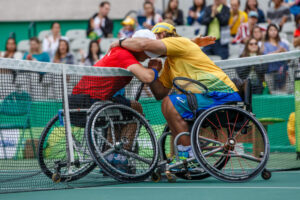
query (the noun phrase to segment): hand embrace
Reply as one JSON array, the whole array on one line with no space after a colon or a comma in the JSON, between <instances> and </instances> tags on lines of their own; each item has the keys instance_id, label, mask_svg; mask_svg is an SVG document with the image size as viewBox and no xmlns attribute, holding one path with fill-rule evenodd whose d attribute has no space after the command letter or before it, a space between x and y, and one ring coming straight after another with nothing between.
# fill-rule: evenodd
<instances>
[{"instance_id":1,"label":"hand embrace","mask_svg":"<svg viewBox=\"0 0 300 200\"><path fill-rule=\"evenodd\" d=\"M161 59L151 59L148 64L148 68L151 69L156 69L159 73L162 68L162 63Z\"/></svg>"}]
</instances>

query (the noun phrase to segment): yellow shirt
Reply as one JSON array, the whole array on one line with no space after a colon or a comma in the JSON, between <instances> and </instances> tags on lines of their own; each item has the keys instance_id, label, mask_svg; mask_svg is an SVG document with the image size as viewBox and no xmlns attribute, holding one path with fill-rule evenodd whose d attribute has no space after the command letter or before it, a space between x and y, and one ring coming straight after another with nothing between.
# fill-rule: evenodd
<instances>
[{"instance_id":1,"label":"yellow shirt","mask_svg":"<svg viewBox=\"0 0 300 200\"><path fill-rule=\"evenodd\" d=\"M233 15L232 11L230 16L229 23L230 27L233 24L233 26L231 28L231 35L236 35L238 31L238 29L240 25L241 24L247 22L248 22L248 16L246 12L239 10L239 15L237 20L234 25L233 22Z\"/></svg>"},{"instance_id":2,"label":"yellow shirt","mask_svg":"<svg viewBox=\"0 0 300 200\"><path fill-rule=\"evenodd\" d=\"M163 69L161 74L159 78L160 82L167 88L172 88L173 84L172 82L175 77L186 77L195 80L199 81L207 87L209 92L215 91L232 93L238 91L235 85L225 73L217 66L210 59L205 53L203 53L199 46L194 43L189 39L182 37L169 37L161 40L165 45L167 49L167 58Z\"/></svg>"}]
</instances>

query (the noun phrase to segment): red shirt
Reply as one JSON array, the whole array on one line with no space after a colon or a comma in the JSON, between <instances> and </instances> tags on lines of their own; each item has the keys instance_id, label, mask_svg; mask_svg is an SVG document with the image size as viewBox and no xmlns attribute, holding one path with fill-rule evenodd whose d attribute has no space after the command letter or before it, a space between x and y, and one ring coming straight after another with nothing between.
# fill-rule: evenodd
<instances>
[{"instance_id":1,"label":"red shirt","mask_svg":"<svg viewBox=\"0 0 300 200\"><path fill-rule=\"evenodd\" d=\"M298 29L296 29L294 33L294 37L299 37L300 35L300 30Z\"/></svg>"},{"instance_id":2,"label":"red shirt","mask_svg":"<svg viewBox=\"0 0 300 200\"><path fill-rule=\"evenodd\" d=\"M72 94L89 94L91 98L96 99L107 100L111 98L116 92L123 88L131 81L132 77L124 76L105 77L91 76L83 76L77 85L73 89ZM127 50L119 47L114 48L108 53L100 60L93 66L98 67L117 67L121 68L126 69L131 65L135 64L139 64L135 57Z\"/></svg>"}]
</instances>

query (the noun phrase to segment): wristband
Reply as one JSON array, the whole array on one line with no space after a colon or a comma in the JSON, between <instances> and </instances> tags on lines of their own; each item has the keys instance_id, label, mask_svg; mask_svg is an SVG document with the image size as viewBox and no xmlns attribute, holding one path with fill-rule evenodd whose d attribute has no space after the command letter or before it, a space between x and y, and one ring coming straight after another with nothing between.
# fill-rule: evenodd
<instances>
[{"instance_id":1,"label":"wristband","mask_svg":"<svg viewBox=\"0 0 300 200\"><path fill-rule=\"evenodd\" d=\"M156 80L158 79L158 71L157 70L152 68L152 70L153 70L155 74L154 79L152 82L152 83Z\"/></svg>"},{"instance_id":2,"label":"wristband","mask_svg":"<svg viewBox=\"0 0 300 200\"><path fill-rule=\"evenodd\" d=\"M122 42L127 38L121 38L119 41L119 45L122 49L123 47L122 46Z\"/></svg>"}]
</instances>

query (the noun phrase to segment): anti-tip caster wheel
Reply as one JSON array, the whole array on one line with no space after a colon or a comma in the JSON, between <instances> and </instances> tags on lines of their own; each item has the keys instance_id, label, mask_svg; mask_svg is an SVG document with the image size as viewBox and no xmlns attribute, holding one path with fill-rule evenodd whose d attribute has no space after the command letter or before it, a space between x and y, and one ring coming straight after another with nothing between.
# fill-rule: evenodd
<instances>
[{"instance_id":1,"label":"anti-tip caster wheel","mask_svg":"<svg viewBox=\"0 0 300 200\"><path fill-rule=\"evenodd\" d=\"M264 169L261 174L262 178L265 180L269 180L272 176L271 172L265 169Z\"/></svg>"},{"instance_id":2,"label":"anti-tip caster wheel","mask_svg":"<svg viewBox=\"0 0 300 200\"><path fill-rule=\"evenodd\" d=\"M55 183L59 183L61 181L61 177L60 173L53 173L52 177L52 181Z\"/></svg>"},{"instance_id":3,"label":"anti-tip caster wheel","mask_svg":"<svg viewBox=\"0 0 300 200\"><path fill-rule=\"evenodd\" d=\"M169 172L170 173L166 173L166 176L169 183L175 183L176 181L176 176L173 174Z\"/></svg>"},{"instance_id":4,"label":"anti-tip caster wheel","mask_svg":"<svg viewBox=\"0 0 300 200\"><path fill-rule=\"evenodd\" d=\"M156 183L160 181L162 177L161 175L162 174L158 172L154 172L151 176L151 180Z\"/></svg>"}]
</instances>

